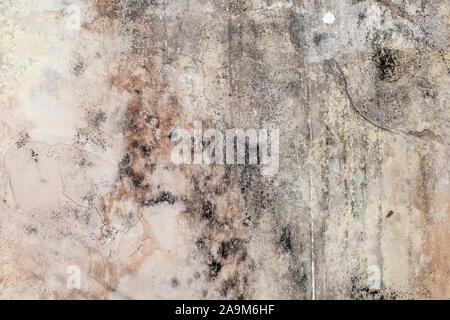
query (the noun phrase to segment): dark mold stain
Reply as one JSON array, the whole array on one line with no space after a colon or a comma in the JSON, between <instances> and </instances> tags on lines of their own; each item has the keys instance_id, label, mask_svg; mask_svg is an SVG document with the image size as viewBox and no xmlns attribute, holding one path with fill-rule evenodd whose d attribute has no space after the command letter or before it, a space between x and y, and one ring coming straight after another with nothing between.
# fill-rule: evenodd
<instances>
[{"instance_id":1,"label":"dark mold stain","mask_svg":"<svg viewBox=\"0 0 450 320\"><path fill-rule=\"evenodd\" d=\"M213 208L213 206L210 201L206 200L205 199L202 205L202 217L206 219L210 219L213 218L214 213Z\"/></svg>"},{"instance_id":2,"label":"dark mold stain","mask_svg":"<svg viewBox=\"0 0 450 320\"><path fill-rule=\"evenodd\" d=\"M226 260L229 254L234 254L237 249L239 249L240 239L234 238L233 238L228 241L222 241L220 245L220 247L218 253L222 258L222 259Z\"/></svg>"},{"instance_id":3,"label":"dark mold stain","mask_svg":"<svg viewBox=\"0 0 450 320\"><path fill-rule=\"evenodd\" d=\"M303 263L289 263L288 268L290 276L290 278L293 282L294 283L296 288L297 288L303 292L306 292L306 289L309 283L306 271L306 269Z\"/></svg>"},{"instance_id":4,"label":"dark mold stain","mask_svg":"<svg viewBox=\"0 0 450 320\"><path fill-rule=\"evenodd\" d=\"M141 205L144 206L149 206L156 205L162 203L166 203L172 205L177 201L177 197L176 197L169 192L165 191L161 191L158 196L151 198L147 200L141 200Z\"/></svg>"},{"instance_id":5,"label":"dark mold stain","mask_svg":"<svg viewBox=\"0 0 450 320\"><path fill-rule=\"evenodd\" d=\"M107 118L107 117L106 113L102 110L99 110L95 112L88 112L88 123L91 128L96 129L101 126L101 124L105 122Z\"/></svg>"},{"instance_id":6,"label":"dark mold stain","mask_svg":"<svg viewBox=\"0 0 450 320\"><path fill-rule=\"evenodd\" d=\"M79 58L76 62L72 68L73 72L73 74L77 76L77 77L82 75L85 71L87 67L83 59L81 58Z\"/></svg>"},{"instance_id":7,"label":"dark mold stain","mask_svg":"<svg viewBox=\"0 0 450 320\"><path fill-rule=\"evenodd\" d=\"M37 163L39 160L39 154L37 153L33 150L31 150L31 156L34 162Z\"/></svg>"},{"instance_id":8,"label":"dark mold stain","mask_svg":"<svg viewBox=\"0 0 450 320\"><path fill-rule=\"evenodd\" d=\"M179 280L175 277L171 279L171 284L172 288L175 288L179 286Z\"/></svg>"},{"instance_id":9,"label":"dark mold stain","mask_svg":"<svg viewBox=\"0 0 450 320\"><path fill-rule=\"evenodd\" d=\"M235 277L230 278L223 281L221 285L220 295L223 297L227 297L230 291L234 291L239 284L239 278L235 276ZM239 297L243 297L240 295L238 295L237 298L239 301Z\"/></svg>"},{"instance_id":10,"label":"dark mold stain","mask_svg":"<svg viewBox=\"0 0 450 320\"><path fill-rule=\"evenodd\" d=\"M360 14L359 12L358 19L357 25L359 26L366 18L366 15L365 14L361 12Z\"/></svg>"},{"instance_id":11,"label":"dark mold stain","mask_svg":"<svg viewBox=\"0 0 450 320\"><path fill-rule=\"evenodd\" d=\"M322 33L318 34L316 33L315 35L314 33L313 40L316 46L319 46L321 42L327 38L327 34Z\"/></svg>"},{"instance_id":12,"label":"dark mold stain","mask_svg":"<svg viewBox=\"0 0 450 320\"><path fill-rule=\"evenodd\" d=\"M235 16L239 16L250 10L250 8L247 1L237 0L232 0L225 2L226 9L231 15Z\"/></svg>"},{"instance_id":13,"label":"dark mold stain","mask_svg":"<svg viewBox=\"0 0 450 320\"><path fill-rule=\"evenodd\" d=\"M33 234L36 234L37 233L37 229L35 225L30 224L26 226L25 230L27 235L29 236Z\"/></svg>"},{"instance_id":14,"label":"dark mold stain","mask_svg":"<svg viewBox=\"0 0 450 320\"><path fill-rule=\"evenodd\" d=\"M145 18L146 16L146 12L147 8L152 7L157 7L158 5L158 1L156 0L130 0L126 2L125 3L125 8L124 6L125 14L125 18L134 21Z\"/></svg>"},{"instance_id":15,"label":"dark mold stain","mask_svg":"<svg viewBox=\"0 0 450 320\"><path fill-rule=\"evenodd\" d=\"M242 170L238 166L232 169L225 166L212 168L209 172L201 171L191 174L192 188L184 202L186 206L186 218L191 221L193 227L199 230L199 235L195 243L196 249L203 258L207 267L206 277L211 283L211 287L216 289L219 295L234 299L240 296L245 297L248 293L248 287L244 279L250 271L251 262L247 256L247 240L250 235L249 226L244 226L245 215L243 210L227 201L227 208L220 207L217 201L218 197L226 197L235 192L239 192L236 174ZM230 271L239 274L230 282L227 277ZM228 272L222 273L225 268ZM230 285L235 283L236 286Z\"/></svg>"},{"instance_id":16,"label":"dark mold stain","mask_svg":"<svg viewBox=\"0 0 450 320\"><path fill-rule=\"evenodd\" d=\"M290 228L286 227L282 229L282 233L279 241L281 246L285 252L292 252L291 233L291 232Z\"/></svg>"},{"instance_id":17,"label":"dark mold stain","mask_svg":"<svg viewBox=\"0 0 450 320\"><path fill-rule=\"evenodd\" d=\"M75 144L84 145L85 145L89 142L90 142L102 149L105 150L107 149L107 144L98 127L94 128L90 127L92 128L81 128L77 129L77 132L74 138L75 142Z\"/></svg>"},{"instance_id":18,"label":"dark mold stain","mask_svg":"<svg viewBox=\"0 0 450 320\"><path fill-rule=\"evenodd\" d=\"M172 148L171 134L176 127L189 127L181 117L184 111L179 101L182 101L167 83L166 76L160 64L175 64L179 56L175 46L179 41L167 33L168 26L165 21L161 22L153 7L159 6L158 1L113 1L99 0L97 4L100 21L107 20L132 39L131 49L117 75L111 77L111 86L120 93L127 92L130 97L120 129L124 137L124 149L121 157L115 191L105 196L100 207L105 225L101 237L107 237L108 230L112 228L110 216L118 214L113 210L113 204L126 198L134 200L138 217L143 207L161 204L171 205L178 201L183 201L184 207L183 217L190 225L195 235L192 252L204 265L196 274L205 277L211 296L213 291L220 296L232 299L244 299L251 296L249 280L259 264L248 252L248 243L263 214L275 214L276 195L270 182L260 174L260 167L251 165L235 166L230 165L205 167L183 165L178 167L188 183L185 194L177 197L167 191L152 190L152 176L157 165L168 159L168 154ZM233 87L248 83L253 106L257 106L267 120L277 109L277 89L286 87L286 83L274 85L272 76L259 61L264 55L255 43L243 39L248 26L248 36L258 40L267 28L277 28L281 26L262 26L255 22L245 20L247 5L238 1L232 1L225 9L243 23L229 22L229 66L224 67L230 71L226 77L230 83L230 96ZM243 60L243 56L251 58L257 74L249 81L238 74L234 80L231 71L231 64ZM293 13L289 19L290 33L297 47L304 47L302 17ZM290 267L290 272L297 281L305 282L304 265L297 262ZM147 257L142 257L136 265L144 262ZM136 76L136 67L143 71ZM292 246L294 241L284 239L285 245L290 241ZM289 92L297 93L295 86ZM224 126L233 127L231 122Z\"/></svg>"},{"instance_id":19,"label":"dark mold stain","mask_svg":"<svg viewBox=\"0 0 450 320\"><path fill-rule=\"evenodd\" d=\"M83 157L83 159L82 157L78 164L80 168L89 167L93 165L92 161L90 161Z\"/></svg>"},{"instance_id":20,"label":"dark mold stain","mask_svg":"<svg viewBox=\"0 0 450 320\"><path fill-rule=\"evenodd\" d=\"M119 164L121 168L130 168L132 164L132 160L130 154L126 153L122 158Z\"/></svg>"},{"instance_id":21,"label":"dark mold stain","mask_svg":"<svg viewBox=\"0 0 450 320\"><path fill-rule=\"evenodd\" d=\"M210 279L215 279L220 272L222 268L222 264L216 260L211 256L210 257L210 261L208 264L209 271L209 275Z\"/></svg>"},{"instance_id":22,"label":"dark mold stain","mask_svg":"<svg viewBox=\"0 0 450 320\"><path fill-rule=\"evenodd\" d=\"M85 225L88 226L91 218L91 214L92 214L90 210L80 210L77 208L73 209L73 211L75 218L75 219L81 222Z\"/></svg>"},{"instance_id":23,"label":"dark mold stain","mask_svg":"<svg viewBox=\"0 0 450 320\"><path fill-rule=\"evenodd\" d=\"M199 238L196 242L196 245L199 250L200 248L200 250L205 248L205 240L203 238Z\"/></svg>"},{"instance_id":24,"label":"dark mold stain","mask_svg":"<svg viewBox=\"0 0 450 320\"><path fill-rule=\"evenodd\" d=\"M16 144L17 148L21 148L22 147L28 143L30 139L30 137L28 133L24 133L26 134L22 134L18 140L17 139Z\"/></svg>"},{"instance_id":25,"label":"dark mold stain","mask_svg":"<svg viewBox=\"0 0 450 320\"><path fill-rule=\"evenodd\" d=\"M371 289L365 285L361 285L364 281L358 277L351 277L350 299L355 300L396 300L400 298L399 294L393 291L385 289Z\"/></svg>"},{"instance_id":26,"label":"dark mold stain","mask_svg":"<svg viewBox=\"0 0 450 320\"><path fill-rule=\"evenodd\" d=\"M398 61L397 55L394 51L386 48L378 48L374 54L373 59L377 66L380 80L387 81L391 81L396 80L395 75L397 68L398 64L397 59Z\"/></svg>"},{"instance_id":27,"label":"dark mold stain","mask_svg":"<svg viewBox=\"0 0 450 320\"><path fill-rule=\"evenodd\" d=\"M267 185L262 182L262 178L259 167L245 165L242 169L238 183L246 205L245 218L243 224L247 226L251 224L256 225L261 215L262 211L271 208L274 197Z\"/></svg>"}]
</instances>

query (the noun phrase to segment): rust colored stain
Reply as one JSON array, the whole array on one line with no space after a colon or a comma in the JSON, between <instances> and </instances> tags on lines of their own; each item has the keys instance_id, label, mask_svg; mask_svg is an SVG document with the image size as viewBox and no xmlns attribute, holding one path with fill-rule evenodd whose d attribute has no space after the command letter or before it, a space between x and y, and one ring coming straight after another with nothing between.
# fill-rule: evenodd
<instances>
[{"instance_id":1,"label":"rust colored stain","mask_svg":"<svg viewBox=\"0 0 450 320\"><path fill-rule=\"evenodd\" d=\"M450 287L449 283L450 275L450 240L449 229L450 221L448 211L446 218L442 221L434 225L427 233L427 240L425 248L425 253L429 259L423 277L423 282L425 290L422 297L428 299L440 299L450 296Z\"/></svg>"}]
</instances>

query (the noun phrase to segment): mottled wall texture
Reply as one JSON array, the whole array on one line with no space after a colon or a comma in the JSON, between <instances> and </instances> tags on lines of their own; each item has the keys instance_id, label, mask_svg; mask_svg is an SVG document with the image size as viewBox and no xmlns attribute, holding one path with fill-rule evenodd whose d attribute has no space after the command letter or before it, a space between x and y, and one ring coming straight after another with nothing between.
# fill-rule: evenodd
<instances>
[{"instance_id":1,"label":"mottled wall texture","mask_svg":"<svg viewBox=\"0 0 450 320\"><path fill-rule=\"evenodd\" d=\"M450 299L449 180L449 45L450 3L444 0L0 0L0 299ZM206 129L226 130L235 128L279 130L279 167L275 174L263 174L261 164L176 164L172 159L176 127L192 131L197 120Z\"/></svg>"}]
</instances>

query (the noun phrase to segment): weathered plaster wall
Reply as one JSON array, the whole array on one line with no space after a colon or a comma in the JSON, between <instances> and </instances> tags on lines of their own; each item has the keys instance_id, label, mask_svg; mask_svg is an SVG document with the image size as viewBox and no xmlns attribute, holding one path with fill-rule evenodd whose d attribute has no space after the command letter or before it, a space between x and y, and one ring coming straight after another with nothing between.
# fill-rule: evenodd
<instances>
[{"instance_id":1,"label":"weathered plaster wall","mask_svg":"<svg viewBox=\"0 0 450 320\"><path fill-rule=\"evenodd\" d=\"M80 299L177 298L208 299L377 299L450 298L448 185L449 115L449 5L448 1L370 0L315 1L311 0L177 0L73 0L2 0L0 6L0 298ZM175 165L169 156L174 146L170 136L175 128L192 128L194 121L203 121L203 128L271 128L280 130L280 164L278 174L265 176L256 165ZM72 289L66 285L70 264L81 268L81 289ZM379 269L380 289L376 291L370 283ZM69 5L79 8L80 24L77 28L77 16ZM336 20L323 19L330 12Z\"/></svg>"}]
</instances>

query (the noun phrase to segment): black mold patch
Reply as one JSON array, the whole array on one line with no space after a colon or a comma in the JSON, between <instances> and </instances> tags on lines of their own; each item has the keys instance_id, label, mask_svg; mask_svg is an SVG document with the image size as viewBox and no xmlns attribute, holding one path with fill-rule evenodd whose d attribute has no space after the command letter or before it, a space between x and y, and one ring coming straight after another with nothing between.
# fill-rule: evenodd
<instances>
[{"instance_id":1,"label":"black mold patch","mask_svg":"<svg viewBox=\"0 0 450 320\"><path fill-rule=\"evenodd\" d=\"M366 15L365 14L361 12L360 14L359 12L358 19L357 25L359 26L366 18Z\"/></svg>"},{"instance_id":2,"label":"black mold patch","mask_svg":"<svg viewBox=\"0 0 450 320\"><path fill-rule=\"evenodd\" d=\"M385 296L379 291L381 290L372 290L370 289L366 286L360 286L361 280L357 277L352 277L351 282L351 286L350 299L355 300L385 300Z\"/></svg>"},{"instance_id":3,"label":"black mold patch","mask_svg":"<svg viewBox=\"0 0 450 320\"><path fill-rule=\"evenodd\" d=\"M131 167L132 163L132 159L130 155L131 154L126 153L122 158L119 165L120 165L121 168L127 168Z\"/></svg>"},{"instance_id":4,"label":"black mold patch","mask_svg":"<svg viewBox=\"0 0 450 320\"><path fill-rule=\"evenodd\" d=\"M350 299L355 300L396 300L401 299L403 300L409 298L405 294L384 288L378 289L372 289L363 284L366 281L356 276L351 278L351 284Z\"/></svg>"},{"instance_id":5,"label":"black mold patch","mask_svg":"<svg viewBox=\"0 0 450 320\"><path fill-rule=\"evenodd\" d=\"M25 231L28 236L33 235L31 234L35 234L37 233L37 229L34 225L30 224L26 226Z\"/></svg>"},{"instance_id":6,"label":"black mold patch","mask_svg":"<svg viewBox=\"0 0 450 320\"><path fill-rule=\"evenodd\" d=\"M250 221L257 223L257 218L254 212L255 207L261 209L261 199L267 195L262 191L265 187L261 179L258 166L225 166L221 168L215 168L210 171L200 171L190 177L192 189L185 200L187 218L197 227L202 226L195 244L197 250L204 258L206 269L206 278L216 285L210 284L220 296L234 299L247 297L249 293L248 282L249 275L253 273L252 268L256 263L249 257L247 249L248 239L252 234L251 230L254 226ZM229 202L226 208L218 205L225 199L232 195L239 195L244 192L248 200L237 203ZM263 206L270 207L271 197L267 197L266 201L262 201ZM229 275L233 273L237 275L230 278ZM258 192L255 195L255 188Z\"/></svg>"},{"instance_id":7,"label":"black mold patch","mask_svg":"<svg viewBox=\"0 0 450 320\"><path fill-rule=\"evenodd\" d=\"M200 250L205 248L206 246L205 247L205 242L203 238L199 238L196 242L196 245L199 250L200 248Z\"/></svg>"},{"instance_id":8,"label":"black mold patch","mask_svg":"<svg viewBox=\"0 0 450 320\"><path fill-rule=\"evenodd\" d=\"M215 279L220 272L222 268L222 264L216 260L211 256L210 259L211 260L208 264L209 271L209 275L210 279Z\"/></svg>"},{"instance_id":9,"label":"black mold patch","mask_svg":"<svg viewBox=\"0 0 450 320\"><path fill-rule=\"evenodd\" d=\"M81 58L79 58L75 63L72 68L72 70L73 74L77 76L77 77L82 75L85 71L87 67L83 59Z\"/></svg>"},{"instance_id":10,"label":"black mold patch","mask_svg":"<svg viewBox=\"0 0 450 320\"><path fill-rule=\"evenodd\" d=\"M125 6L125 10L126 12L125 17L130 20L135 21L144 17L146 13L147 8L152 7L157 7L158 5L158 1L156 0L131 0L126 2Z\"/></svg>"},{"instance_id":11,"label":"black mold patch","mask_svg":"<svg viewBox=\"0 0 450 320\"><path fill-rule=\"evenodd\" d=\"M202 217L206 219L210 219L213 217L214 213L213 206L210 201L206 200L205 200L202 205Z\"/></svg>"},{"instance_id":12,"label":"black mold patch","mask_svg":"<svg viewBox=\"0 0 450 320\"><path fill-rule=\"evenodd\" d=\"M306 291L309 282L308 279L306 272L306 268L304 267L303 263L290 263L288 267L289 272L292 280L295 285L295 287L302 290L302 291Z\"/></svg>"},{"instance_id":13,"label":"black mold patch","mask_svg":"<svg viewBox=\"0 0 450 320\"><path fill-rule=\"evenodd\" d=\"M220 247L218 253L221 258L226 260L230 254L234 254L239 248L239 246L241 243L240 239L234 238L233 238L228 241L222 241L220 245Z\"/></svg>"},{"instance_id":14,"label":"black mold patch","mask_svg":"<svg viewBox=\"0 0 450 320\"><path fill-rule=\"evenodd\" d=\"M31 150L31 156L35 163L36 161L36 164L39 160L39 154L37 153L33 150Z\"/></svg>"},{"instance_id":15,"label":"black mold patch","mask_svg":"<svg viewBox=\"0 0 450 320\"><path fill-rule=\"evenodd\" d=\"M17 139L16 144L17 148L21 148L22 147L28 143L30 139L30 137L28 133L24 133L26 134L22 134L18 140Z\"/></svg>"},{"instance_id":16,"label":"black mold patch","mask_svg":"<svg viewBox=\"0 0 450 320\"><path fill-rule=\"evenodd\" d=\"M171 279L171 285L174 289L175 288L179 286L179 280L175 277Z\"/></svg>"},{"instance_id":17,"label":"black mold patch","mask_svg":"<svg viewBox=\"0 0 450 320\"><path fill-rule=\"evenodd\" d=\"M292 252L291 233L291 232L290 228L284 227L286 228L283 228L281 236L279 242L281 246L285 252Z\"/></svg>"},{"instance_id":18,"label":"black mold patch","mask_svg":"<svg viewBox=\"0 0 450 320\"><path fill-rule=\"evenodd\" d=\"M90 225L89 224L91 218L91 214L89 210L85 210L81 211L77 209L75 209L74 208L73 213L76 219L86 225Z\"/></svg>"},{"instance_id":19,"label":"black mold patch","mask_svg":"<svg viewBox=\"0 0 450 320\"><path fill-rule=\"evenodd\" d=\"M90 112L89 115L88 122L90 127L97 129L102 123L106 121L107 117L106 113L102 110L100 110L96 112Z\"/></svg>"},{"instance_id":20,"label":"black mold patch","mask_svg":"<svg viewBox=\"0 0 450 320\"><path fill-rule=\"evenodd\" d=\"M321 42L327 38L327 35L323 33L319 34L314 34L313 39L314 42L316 46L319 46Z\"/></svg>"},{"instance_id":21,"label":"black mold patch","mask_svg":"<svg viewBox=\"0 0 450 320\"><path fill-rule=\"evenodd\" d=\"M79 162L78 163L78 164L80 168L89 167L93 165L92 161L90 161L83 157L84 158L81 158Z\"/></svg>"},{"instance_id":22,"label":"black mold patch","mask_svg":"<svg viewBox=\"0 0 450 320\"><path fill-rule=\"evenodd\" d=\"M272 205L274 197L268 189L266 184L262 182L262 177L260 171L260 167L247 165L242 168L238 183L245 202L245 218L243 222L244 226L256 225L260 217L263 210L272 208Z\"/></svg>"},{"instance_id":23,"label":"black mold patch","mask_svg":"<svg viewBox=\"0 0 450 320\"><path fill-rule=\"evenodd\" d=\"M397 56L394 51L384 48L380 48L376 50L373 59L377 66L379 72L379 76L380 80L389 81L395 80L395 74L397 70Z\"/></svg>"},{"instance_id":24,"label":"black mold patch","mask_svg":"<svg viewBox=\"0 0 450 320\"><path fill-rule=\"evenodd\" d=\"M105 139L100 135L102 134L96 134L89 129L85 128L79 128L74 138L75 142L75 144L84 145L85 145L89 142L91 142L97 146L104 150L106 150L106 143Z\"/></svg>"},{"instance_id":25,"label":"black mold patch","mask_svg":"<svg viewBox=\"0 0 450 320\"><path fill-rule=\"evenodd\" d=\"M177 200L177 198L169 192L165 191L161 191L158 196L147 200L142 200L141 203L142 206L150 206L162 203L167 203L171 205L173 205Z\"/></svg>"},{"instance_id":26,"label":"black mold patch","mask_svg":"<svg viewBox=\"0 0 450 320\"><path fill-rule=\"evenodd\" d=\"M231 14L237 16L239 16L251 9L250 8L246 1L238 0L232 0L225 2L226 10Z\"/></svg>"},{"instance_id":27,"label":"black mold patch","mask_svg":"<svg viewBox=\"0 0 450 320\"><path fill-rule=\"evenodd\" d=\"M234 290L238 285L239 284L239 280L237 277L233 277L231 278L226 280L222 282L220 293L222 297L227 297L230 291Z\"/></svg>"}]
</instances>

